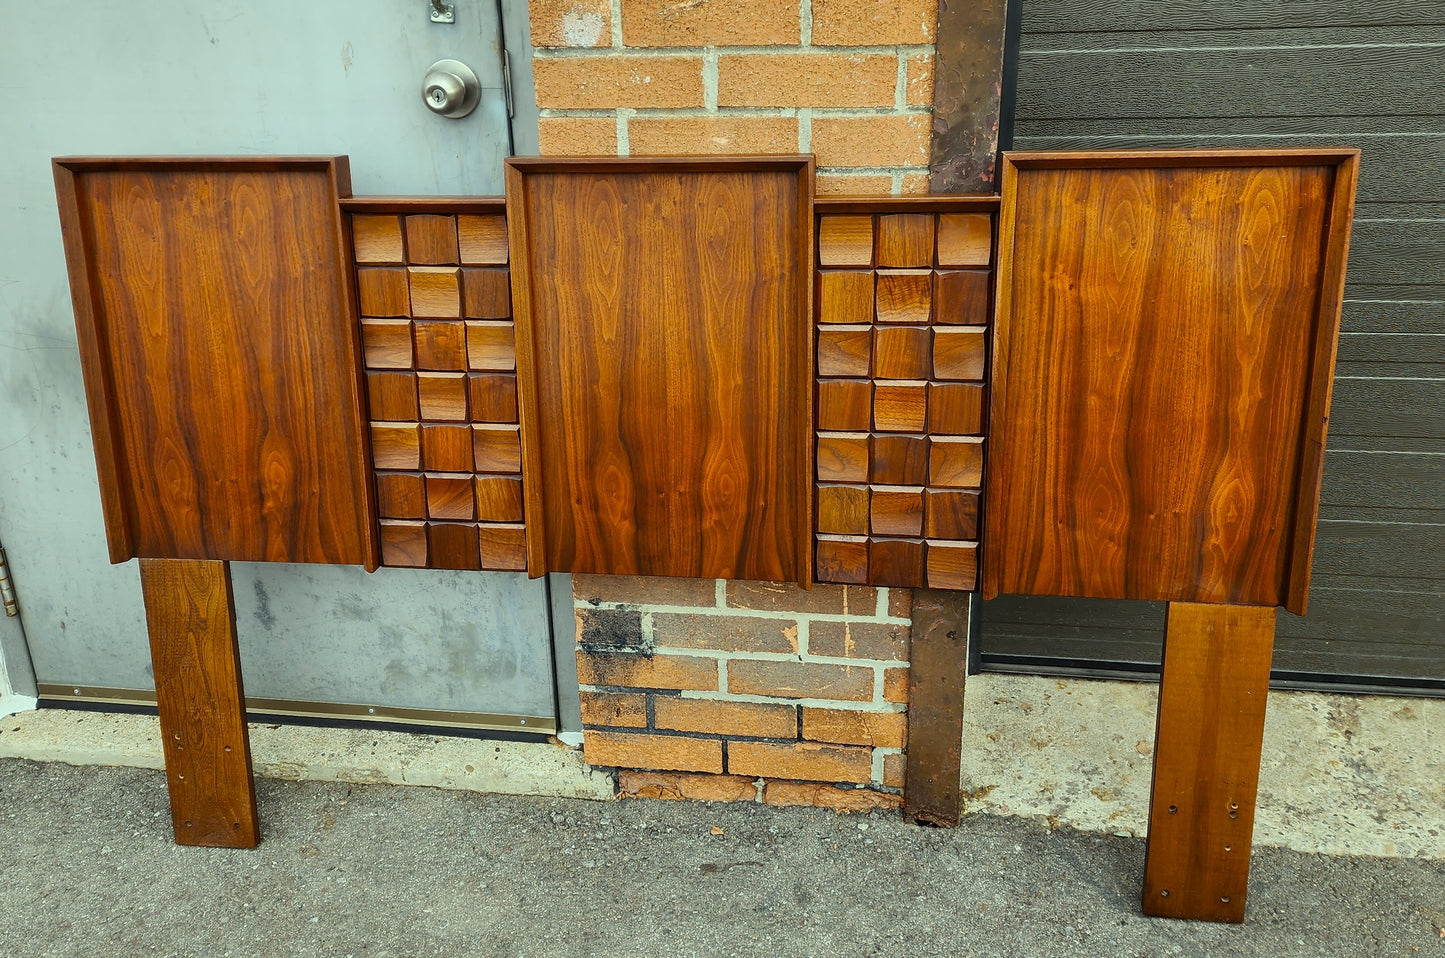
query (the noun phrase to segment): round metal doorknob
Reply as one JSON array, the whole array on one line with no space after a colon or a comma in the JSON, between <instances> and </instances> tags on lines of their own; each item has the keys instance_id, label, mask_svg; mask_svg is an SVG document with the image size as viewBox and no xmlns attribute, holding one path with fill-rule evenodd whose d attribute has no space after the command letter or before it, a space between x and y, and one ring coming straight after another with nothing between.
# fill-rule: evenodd
<instances>
[{"instance_id":1,"label":"round metal doorknob","mask_svg":"<svg viewBox=\"0 0 1445 958\"><path fill-rule=\"evenodd\" d=\"M443 59L435 62L429 69L424 79L422 92L427 108L444 117L455 119L465 117L475 109L481 97L481 86L476 74L462 62L451 59Z\"/></svg>"}]
</instances>

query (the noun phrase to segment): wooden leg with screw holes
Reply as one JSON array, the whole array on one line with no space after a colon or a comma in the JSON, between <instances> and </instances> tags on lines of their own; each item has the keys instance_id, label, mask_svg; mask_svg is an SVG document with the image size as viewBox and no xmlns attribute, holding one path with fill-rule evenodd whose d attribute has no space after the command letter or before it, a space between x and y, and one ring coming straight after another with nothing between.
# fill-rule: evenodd
<instances>
[{"instance_id":1,"label":"wooden leg with screw holes","mask_svg":"<svg viewBox=\"0 0 1445 958\"><path fill-rule=\"evenodd\" d=\"M260 838L241 678L229 564L210 560L141 559L140 565L175 838L178 844L241 848L255 847Z\"/></svg>"},{"instance_id":2,"label":"wooden leg with screw holes","mask_svg":"<svg viewBox=\"0 0 1445 958\"><path fill-rule=\"evenodd\" d=\"M970 623L975 593L917 588L913 594L913 612L904 813L910 822L944 826L958 826L961 812L960 782L964 689L967 670Z\"/></svg>"},{"instance_id":3,"label":"wooden leg with screw holes","mask_svg":"<svg viewBox=\"0 0 1445 958\"><path fill-rule=\"evenodd\" d=\"M1243 922L1276 612L1274 608L1177 603L1169 603L1159 704L1142 910L1149 915L1226 922Z\"/></svg>"}]
</instances>

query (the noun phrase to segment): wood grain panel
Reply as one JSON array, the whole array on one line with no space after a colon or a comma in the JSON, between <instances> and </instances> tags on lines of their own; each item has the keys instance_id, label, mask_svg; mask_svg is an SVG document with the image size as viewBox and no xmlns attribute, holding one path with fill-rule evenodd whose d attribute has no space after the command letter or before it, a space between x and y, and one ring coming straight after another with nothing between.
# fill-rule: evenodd
<instances>
[{"instance_id":1,"label":"wood grain panel","mask_svg":"<svg viewBox=\"0 0 1445 958\"><path fill-rule=\"evenodd\" d=\"M506 217L502 215L487 215L465 214L457 217L457 230L459 238L461 262L470 265L504 265L508 263L509 243Z\"/></svg>"},{"instance_id":2,"label":"wood grain panel","mask_svg":"<svg viewBox=\"0 0 1445 958\"><path fill-rule=\"evenodd\" d=\"M1146 914L1230 922L1243 922L1276 614L1275 609L1169 603L1156 737L1143 907Z\"/></svg>"},{"instance_id":3,"label":"wood grain panel","mask_svg":"<svg viewBox=\"0 0 1445 958\"><path fill-rule=\"evenodd\" d=\"M834 431L867 431L871 424L873 387L871 381L838 380L818 382L817 423L818 429Z\"/></svg>"},{"instance_id":4,"label":"wood grain panel","mask_svg":"<svg viewBox=\"0 0 1445 958\"><path fill-rule=\"evenodd\" d=\"M872 359L873 330L871 326L855 327L828 327L820 329L818 333L816 358L817 374L821 377L844 377L865 378L869 376Z\"/></svg>"},{"instance_id":5,"label":"wood grain panel","mask_svg":"<svg viewBox=\"0 0 1445 958\"><path fill-rule=\"evenodd\" d=\"M983 431L983 408L984 388L982 384L966 383L930 383L928 390L928 428L930 433L937 435L965 435L978 434Z\"/></svg>"},{"instance_id":6,"label":"wood grain panel","mask_svg":"<svg viewBox=\"0 0 1445 958\"><path fill-rule=\"evenodd\" d=\"M371 444L373 463L376 469L390 469L413 470L420 468L421 460L419 426L413 423L371 423Z\"/></svg>"},{"instance_id":7,"label":"wood grain panel","mask_svg":"<svg viewBox=\"0 0 1445 958\"><path fill-rule=\"evenodd\" d=\"M175 839L180 844L235 848L255 848L260 838L236 632L234 607L228 563L217 561L141 559L140 566Z\"/></svg>"},{"instance_id":8,"label":"wood grain panel","mask_svg":"<svg viewBox=\"0 0 1445 958\"><path fill-rule=\"evenodd\" d=\"M357 271L356 277L359 307L362 315L373 317L393 317L409 315L410 310L410 298L406 271L401 268L365 268Z\"/></svg>"},{"instance_id":9,"label":"wood grain panel","mask_svg":"<svg viewBox=\"0 0 1445 958\"><path fill-rule=\"evenodd\" d=\"M937 262L940 267L955 267L988 266L991 260L993 238L991 216L987 214L946 214L939 217L937 244Z\"/></svg>"},{"instance_id":10,"label":"wood grain panel","mask_svg":"<svg viewBox=\"0 0 1445 958\"><path fill-rule=\"evenodd\" d=\"M972 590L976 584L976 542L965 542L931 540L927 543L926 570L927 587L935 589Z\"/></svg>"},{"instance_id":11,"label":"wood grain panel","mask_svg":"<svg viewBox=\"0 0 1445 958\"><path fill-rule=\"evenodd\" d=\"M870 492L869 504L870 516L869 530L871 534L881 536L920 537L923 531L924 505L923 489L910 487L873 487Z\"/></svg>"},{"instance_id":12,"label":"wood grain panel","mask_svg":"<svg viewBox=\"0 0 1445 958\"><path fill-rule=\"evenodd\" d=\"M365 364L368 368L409 370L414 368L414 357L411 324L408 319L363 319L361 325Z\"/></svg>"},{"instance_id":13,"label":"wood grain panel","mask_svg":"<svg viewBox=\"0 0 1445 958\"><path fill-rule=\"evenodd\" d=\"M514 371L517 365L515 330L511 323L497 323L467 322L466 327L467 357L468 367L473 370L490 371Z\"/></svg>"},{"instance_id":14,"label":"wood grain panel","mask_svg":"<svg viewBox=\"0 0 1445 958\"><path fill-rule=\"evenodd\" d=\"M470 413L473 421L491 423L512 423L518 420L517 391L517 380L515 375L499 373L471 373L468 378Z\"/></svg>"},{"instance_id":15,"label":"wood grain panel","mask_svg":"<svg viewBox=\"0 0 1445 958\"><path fill-rule=\"evenodd\" d=\"M871 324L874 319L874 277L872 272L851 270L827 270L818 272L819 321L823 323L855 324Z\"/></svg>"},{"instance_id":16,"label":"wood grain panel","mask_svg":"<svg viewBox=\"0 0 1445 958\"><path fill-rule=\"evenodd\" d=\"M933 276L933 320L935 324L950 325L984 325L990 322L989 302L990 292L990 273L982 270L940 270Z\"/></svg>"},{"instance_id":17,"label":"wood grain panel","mask_svg":"<svg viewBox=\"0 0 1445 958\"><path fill-rule=\"evenodd\" d=\"M881 323L895 323L928 324L931 311L932 272L928 270L880 270L877 274L876 303L876 320Z\"/></svg>"},{"instance_id":18,"label":"wood grain panel","mask_svg":"<svg viewBox=\"0 0 1445 958\"><path fill-rule=\"evenodd\" d=\"M425 480L427 518L435 520L469 521L475 518L474 477L470 474L458 475L426 475Z\"/></svg>"},{"instance_id":19,"label":"wood grain panel","mask_svg":"<svg viewBox=\"0 0 1445 958\"><path fill-rule=\"evenodd\" d=\"M934 243L935 217L930 213L896 213L883 215L878 218L877 265L883 267L924 268L932 266L934 261Z\"/></svg>"},{"instance_id":20,"label":"wood grain panel","mask_svg":"<svg viewBox=\"0 0 1445 958\"><path fill-rule=\"evenodd\" d=\"M456 218L449 215L427 214L413 214L404 217L407 263L417 265L455 265L459 262Z\"/></svg>"},{"instance_id":21,"label":"wood grain panel","mask_svg":"<svg viewBox=\"0 0 1445 958\"><path fill-rule=\"evenodd\" d=\"M939 328L933 330L932 376L944 380L980 380L984 379L986 349L984 328L943 329Z\"/></svg>"},{"instance_id":22,"label":"wood grain panel","mask_svg":"<svg viewBox=\"0 0 1445 958\"><path fill-rule=\"evenodd\" d=\"M925 543L921 540L891 539L870 538L868 543L869 549L868 580L869 584L900 588L922 588L925 584Z\"/></svg>"},{"instance_id":23,"label":"wood grain panel","mask_svg":"<svg viewBox=\"0 0 1445 958\"><path fill-rule=\"evenodd\" d=\"M925 428L927 416L927 396L928 384L924 382L879 381L874 384L873 419L875 428L881 431L922 433Z\"/></svg>"},{"instance_id":24,"label":"wood grain panel","mask_svg":"<svg viewBox=\"0 0 1445 958\"><path fill-rule=\"evenodd\" d=\"M923 436L891 435L873 435L871 439L871 467L868 479L875 483L897 485L922 485L927 481L928 467L928 439Z\"/></svg>"},{"instance_id":25,"label":"wood grain panel","mask_svg":"<svg viewBox=\"0 0 1445 958\"><path fill-rule=\"evenodd\" d=\"M380 559L368 457L361 356L349 238L337 201L350 190L346 159L96 159L56 159L54 169L112 561L140 557L361 564L374 569Z\"/></svg>"},{"instance_id":26,"label":"wood grain panel","mask_svg":"<svg viewBox=\"0 0 1445 958\"><path fill-rule=\"evenodd\" d=\"M400 219L394 215L372 215L352 216L353 249L355 261L359 264L399 264L404 262L404 251Z\"/></svg>"},{"instance_id":27,"label":"wood grain panel","mask_svg":"<svg viewBox=\"0 0 1445 958\"><path fill-rule=\"evenodd\" d=\"M441 472L470 472L473 468L472 428L465 424L428 424L421 426L422 464L426 470Z\"/></svg>"},{"instance_id":28,"label":"wood grain panel","mask_svg":"<svg viewBox=\"0 0 1445 958\"><path fill-rule=\"evenodd\" d=\"M475 471L486 473L520 473L522 469L522 452L518 426L474 424L472 428L472 445Z\"/></svg>"},{"instance_id":29,"label":"wood grain panel","mask_svg":"<svg viewBox=\"0 0 1445 958\"><path fill-rule=\"evenodd\" d=\"M870 468L869 438L866 434L846 433L819 433L817 440L816 462L817 477L820 482L850 482L863 483L868 481Z\"/></svg>"},{"instance_id":30,"label":"wood grain panel","mask_svg":"<svg viewBox=\"0 0 1445 958\"><path fill-rule=\"evenodd\" d=\"M415 420L418 415L418 403L416 377L408 371L370 371L366 374L369 412L371 419L384 421Z\"/></svg>"},{"instance_id":31,"label":"wood grain panel","mask_svg":"<svg viewBox=\"0 0 1445 958\"><path fill-rule=\"evenodd\" d=\"M994 446L985 537L985 594L1000 592L1275 605L1303 614L1358 153L1350 150L1013 154L1006 160L991 430Z\"/></svg>"},{"instance_id":32,"label":"wood grain panel","mask_svg":"<svg viewBox=\"0 0 1445 958\"><path fill-rule=\"evenodd\" d=\"M816 567L819 581L848 584L865 584L869 581L868 572L868 540L862 536L835 537L819 535L816 546Z\"/></svg>"},{"instance_id":33,"label":"wood grain panel","mask_svg":"<svg viewBox=\"0 0 1445 958\"><path fill-rule=\"evenodd\" d=\"M535 385L521 397L529 529L534 537L531 570L720 577L811 582L813 216L811 159L794 157L703 160L510 160L508 166L508 199L520 372Z\"/></svg>"},{"instance_id":34,"label":"wood grain panel","mask_svg":"<svg viewBox=\"0 0 1445 958\"><path fill-rule=\"evenodd\" d=\"M526 531L522 525L494 524L484 523L477 527L480 565L484 569L500 571L526 571L528 562L527 557Z\"/></svg>"},{"instance_id":35,"label":"wood grain panel","mask_svg":"<svg viewBox=\"0 0 1445 958\"><path fill-rule=\"evenodd\" d=\"M396 519L425 519L427 512L424 476L414 473L379 472L376 476L379 515L383 518Z\"/></svg>"},{"instance_id":36,"label":"wood grain panel","mask_svg":"<svg viewBox=\"0 0 1445 958\"><path fill-rule=\"evenodd\" d=\"M468 420L468 386L466 373L442 373L425 372L415 375L420 419L432 421L454 421L459 422Z\"/></svg>"},{"instance_id":37,"label":"wood grain panel","mask_svg":"<svg viewBox=\"0 0 1445 958\"><path fill-rule=\"evenodd\" d=\"M475 493L477 517L484 522L522 522L524 513L523 504L522 483L520 479L506 476L483 475L475 477Z\"/></svg>"},{"instance_id":38,"label":"wood grain panel","mask_svg":"<svg viewBox=\"0 0 1445 958\"><path fill-rule=\"evenodd\" d=\"M873 217L869 215L822 216L818 228L818 263L824 267L849 266L869 267L873 261Z\"/></svg>"},{"instance_id":39,"label":"wood grain panel","mask_svg":"<svg viewBox=\"0 0 1445 958\"><path fill-rule=\"evenodd\" d=\"M863 535L868 532L869 520L869 489L865 486L833 485L820 485L817 489L817 530L823 533L853 535Z\"/></svg>"},{"instance_id":40,"label":"wood grain panel","mask_svg":"<svg viewBox=\"0 0 1445 958\"><path fill-rule=\"evenodd\" d=\"M460 322L443 320L417 320L413 325L415 344L415 363L417 370L452 371L467 370L468 364L467 327Z\"/></svg>"},{"instance_id":41,"label":"wood grain panel","mask_svg":"<svg viewBox=\"0 0 1445 958\"><path fill-rule=\"evenodd\" d=\"M462 271L464 314L467 319L501 319L511 317L510 271L503 269L489 269L469 268Z\"/></svg>"},{"instance_id":42,"label":"wood grain panel","mask_svg":"<svg viewBox=\"0 0 1445 958\"><path fill-rule=\"evenodd\" d=\"M383 561L387 567L427 568L428 564L428 547L426 522L420 521L383 519L380 524Z\"/></svg>"},{"instance_id":43,"label":"wood grain panel","mask_svg":"<svg viewBox=\"0 0 1445 958\"><path fill-rule=\"evenodd\" d=\"M412 266L407 269L410 302L409 307L410 315L414 317L441 318L461 318L460 271L454 267L436 266Z\"/></svg>"},{"instance_id":44,"label":"wood grain panel","mask_svg":"<svg viewBox=\"0 0 1445 958\"><path fill-rule=\"evenodd\" d=\"M428 568L464 571L481 570L478 529L475 524L458 522L429 522L426 529L428 552Z\"/></svg>"},{"instance_id":45,"label":"wood grain panel","mask_svg":"<svg viewBox=\"0 0 1445 958\"><path fill-rule=\"evenodd\" d=\"M872 374L877 379L927 379L931 374L933 365L931 353L931 331L926 327L900 326L877 328L874 339L874 358Z\"/></svg>"},{"instance_id":46,"label":"wood grain panel","mask_svg":"<svg viewBox=\"0 0 1445 958\"><path fill-rule=\"evenodd\" d=\"M926 491L925 514L925 534L930 539L951 539L970 540L976 537L980 494L976 492L931 489Z\"/></svg>"}]
</instances>

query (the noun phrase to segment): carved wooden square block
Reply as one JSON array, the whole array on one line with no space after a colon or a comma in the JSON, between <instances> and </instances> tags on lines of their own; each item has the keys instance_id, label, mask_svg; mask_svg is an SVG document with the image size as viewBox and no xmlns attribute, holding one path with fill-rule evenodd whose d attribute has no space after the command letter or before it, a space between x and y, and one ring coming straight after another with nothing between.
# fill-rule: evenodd
<instances>
[{"instance_id":1,"label":"carved wooden square block","mask_svg":"<svg viewBox=\"0 0 1445 958\"><path fill-rule=\"evenodd\" d=\"M467 424L435 424L429 423L422 426L422 461L426 471L445 472L468 472L472 470L472 453L471 430Z\"/></svg>"},{"instance_id":2,"label":"carved wooden square block","mask_svg":"<svg viewBox=\"0 0 1445 958\"><path fill-rule=\"evenodd\" d=\"M414 365L411 325L409 319L369 319L362 319L361 325L364 359L366 367L376 369L412 369Z\"/></svg>"},{"instance_id":3,"label":"carved wooden square block","mask_svg":"<svg viewBox=\"0 0 1445 958\"><path fill-rule=\"evenodd\" d=\"M375 475L379 514L383 518L412 519L424 519L427 513L424 477L416 473L379 472Z\"/></svg>"},{"instance_id":4,"label":"carved wooden square block","mask_svg":"<svg viewBox=\"0 0 1445 958\"><path fill-rule=\"evenodd\" d=\"M931 331L928 327L912 326L880 327L874 331L874 358L872 374L876 379L928 379L933 366L931 351Z\"/></svg>"},{"instance_id":5,"label":"carved wooden square block","mask_svg":"<svg viewBox=\"0 0 1445 958\"><path fill-rule=\"evenodd\" d=\"M818 580L824 582L847 584L866 584L868 580L868 540L862 536L820 536L816 540L815 560Z\"/></svg>"},{"instance_id":6,"label":"carved wooden square block","mask_svg":"<svg viewBox=\"0 0 1445 958\"><path fill-rule=\"evenodd\" d=\"M420 416L422 420L463 422L468 420L467 397L467 373L438 373L424 372L417 375Z\"/></svg>"},{"instance_id":7,"label":"carved wooden square block","mask_svg":"<svg viewBox=\"0 0 1445 958\"><path fill-rule=\"evenodd\" d=\"M373 463L376 469L416 470L420 468L421 460L419 426L414 423L375 423L371 423L371 439Z\"/></svg>"},{"instance_id":8,"label":"carved wooden square block","mask_svg":"<svg viewBox=\"0 0 1445 958\"><path fill-rule=\"evenodd\" d=\"M870 488L870 531L873 535L917 537L922 535L924 522L924 496L922 487L875 487Z\"/></svg>"},{"instance_id":9,"label":"carved wooden square block","mask_svg":"<svg viewBox=\"0 0 1445 958\"><path fill-rule=\"evenodd\" d=\"M511 322L467 322L466 327L466 349L469 369L481 371L514 371L516 367L515 331Z\"/></svg>"},{"instance_id":10,"label":"carved wooden square block","mask_svg":"<svg viewBox=\"0 0 1445 958\"><path fill-rule=\"evenodd\" d=\"M928 383L922 382L879 381L874 384L873 421L876 429L885 432L923 432L926 423Z\"/></svg>"},{"instance_id":11,"label":"carved wooden square block","mask_svg":"<svg viewBox=\"0 0 1445 958\"><path fill-rule=\"evenodd\" d=\"M505 269L468 268L462 270L462 283L464 307L464 314L467 319L505 319L511 316L510 272Z\"/></svg>"},{"instance_id":12,"label":"carved wooden square block","mask_svg":"<svg viewBox=\"0 0 1445 958\"><path fill-rule=\"evenodd\" d=\"M408 371L370 371L366 373L369 415L372 420L391 421L417 420L418 416L417 384L415 375Z\"/></svg>"},{"instance_id":13,"label":"carved wooden square block","mask_svg":"<svg viewBox=\"0 0 1445 958\"><path fill-rule=\"evenodd\" d=\"M518 421L517 380L516 375L504 373L471 373L468 378L471 419L478 422L499 423L512 423Z\"/></svg>"},{"instance_id":14,"label":"carved wooden square block","mask_svg":"<svg viewBox=\"0 0 1445 958\"><path fill-rule=\"evenodd\" d=\"M956 328L933 328L932 375L937 380L982 380L985 374L986 330L978 327Z\"/></svg>"},{"instance_id":15,"label":"carved wooden square block","mask_svg":"<svg viewBox=\"0 0 1445 958\"><path fill-rule=\"evenodd\" d=\"M930 323L933 276L931 270L879 270L877 274L876 303L876 320L880 323L897 323L923 325Z\"/></svg>"},{"instance_id":16,"label":"carved wooden square block","mask_svg":"<svg viewBox=\"0 0 1445 958\"><path fill-rule=\"evenodd\" d=\"M992 242L992 219L989 213L977 214L944 214L939 217L937 250L938 266L945 267L989 266L991 260Z\"/></svg>"},{"instance_id":17,"label":"carved wooden square block","mask_svg":"<svg viewBox=\"0 0 1445 958\"><path fill-rule=\"evenodd\" d=\"M436 266L410 266L407 271L410 290L410 315L416 318L461 318L461 309L459 271L456 267Z\"/></svg>"},{"instance_id":18,"label":"carved wooden square block","mask_svg":"<svg viewBox=\"0 0 1445 958\"><path fill-rule=\"evenodd\" d=\"M887 214L879 216L878 227L877 262L880 267L932 267L934 260L934 240L935 216L930 214Z\"/></svg>"},{"instance_id":19,"label":"carved wooden square block","mask_svg":"<svg viewBox=\"0 0 1445 958\"><path fill-rule=\"evenodd\" d=\"M457 218L461 263L469 265L506 265L509 261L509 234L505 216L498 214L475 215L467 214Z\"/></svg>"},{"instance_id":20,"label":"carved wooden square block","mask_svg":"<svg viewBox=\"0 0 1445 958\"><path fill-rule=\"evenodd\" d=\"M404 216L405 227L407 262L416 265L455 265L459 262L456 219L448 215L419 214Z\"/></svg>"},{"instance_id":21,"label":"carved wooden square block","mask_svg":"<svg viewBox=\"0 0 1445 958\"><path fill-rule=\"evenodd\" d=\"M410 315L410 297L406 270L401 268L371 267L357 270L357 285L358 305L361 315L368 317L399 317Z\"/></svg>"},{"instance_id":22,"label":"carved wooden square block","mask_svg":"<svg viewBox=\"0 0 1445 958\"><path fill-rule=\"evenodd\" d=\"M833 485L820 485L817 489L817 531L825 533L862 535L868 533L869 519L869 489L865 486Z\"/></svg>"},{"instance_id":23,"label":"carved wooden square block","mask_svg":"<svg viewBox=\"0 0 1445 958\"><path fill-rule=\"evenodd\" d=\"M927 481L928 467L928 439L924 436L890 435L873 435L871 439L871 467L869 479L876 484L903 485L922 485Z\"/></svg>"},{"instance_id":24,"label":"carved wooden square block","mask_svg":"<svg viewBox=\"0 0 1445 958\"><path fill-rule=\"evenodd\" d=\"M863 378L869 376L872 357L873 329L870 325L820 328L817 335L816 368L817 375L827 377L846 377Z\"/></svg>"},{"instance_id":25,"label":"carved wooden square block","mask_svg":"<svg viewBox=\"0 0 1445 958\"><path fill-rule=\"evenodd\" d=\"M869 381L840 380L818 382L816 417L818 429L833 431L866 431L870 428L873 384Z\"/></svg>"},{"instance_id":26,"label":"carved wooden square block","mask_svg":"<svg viewBox=\"0 0 1445 958\"><path fill-rule=\"evenodd\" d=\"M354 215L352 219L353 249L355 262L359 264L401 264L405 262L405 257L400 219L397 215Z\"/></svg>"},{"instance_id":27,"label":"carved wooden square block","mask_svg":"<svg viewBox=\"0 0 1445 958\"><path fill-rule=\"evenodd\" d=\"M831 215L821 217L818 229L819 264L824 267L845 266L871 266L873 261L873 219L871 215Z\"/></svg>"},{"instance_id":28,"label":"carved wooden square block","mask_svg":"<svg viewBox=\"0 0 1445 958\"><path fill-rule=\"evenodd\" d=\"M817 479L823 482L842 482L865 483L869 480L869 436L865 433L818 433L815 460Z\"/></svg>"},{"instance_id":29,"label":"carved wooden square block","mask_svg":"<svg viewBox=\"0 0 1445 958\"><path fill-rule=\"evenodd\" d=\"M475 500L472 474L455 475L442 475L428 474L425 479L427 513L428 519L469 521L475 518Z\"/></svg>"},{"instance_id":30,"label":"carved wooden square block","mask_svg":"<svg viewBox=\"0 0 1445 958\"><path fill-rule=\"evenodd\" d=\"M869 271L844 270L826 270L818 273L818 298L819 322L827 324L871 324L874 319L875 285L874 274Z\"/></svg>"}]
</instances>

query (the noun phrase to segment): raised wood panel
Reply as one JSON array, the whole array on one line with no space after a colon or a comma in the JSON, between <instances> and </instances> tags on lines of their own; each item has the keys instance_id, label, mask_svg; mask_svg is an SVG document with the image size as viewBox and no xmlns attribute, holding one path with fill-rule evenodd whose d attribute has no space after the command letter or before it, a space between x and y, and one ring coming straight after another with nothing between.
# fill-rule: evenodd
<instances>
[{"instance_id":1,"label":"raised wood panel","mask_svg":"<svg viewBox=\"0 0 1445 958\"><path fill-rule=\"evenodd\" d=\"M1174 154L1010 154L1005 163L994 367L984 589L987 596L1006 593L1264 604L1304 611L1357 158L1353 151L1181 151Z\"/></svg>"},{"instance_id":2,"label":"raised wood panel","mask_svg":"<svg viewBox=\"0 0 1445 958\"><path fill-rule=\"evenodd\" d=\"M816 457L817 478L821 482L868 482L870 467L869 436L865 433L820 433L817 438Z\"/></svg>"},{"instance_id":3,"label":"raised wood panel","mask_svg":"<svg viewBox=\"0 0 1445 958\"><path fill-rule=\"evenodd\" d=\"M811 584L810 514L812 465L812 164L809 158L707 160L515 160L508 163L508 197L520 371L535 387L521 396L532 570L796 580Z\"/></svg>"},{"instance_id":4,"label":"raised wood panel","mask_svg":"<svg viewBox=\"0 0 1445 958\"><path fill-rule=\"evenodd\" d=\"M457 217L457 229L459 237L461 262L470 265L506 265L509 260L509 240L506 217L500 214L485 215L464 214Z\"/></svg>"},{"instance_id":5,"label":"raised wood panel","mask_svg":"<svg viewBox=\"0 0 1445 958\"><path fill-rule=\"evenodd\" d=\"M346 159L67 159L55 160L54 171L112 561L140 557L359 564L373 569L380 559L369 470L360 342L346 228L337 201L350 190Z\"/></svg>"},{"instance_id":6,"label":"raised wood panel","mask_svg":"<svg viewBox=\"0 0 1445 958\"><path fill-rule=\"evenodd\" d=\"M892 213L878 217L877 265L881 267L924 268L932 267L934 260L935 217L930 213Z\"/></svg>"},{"instance_id":7,"label":"raised wood panel","mask_svg":"<svg viewBox=\"0 0 1445 958\"><path fill-rule=\"evenodd\" d=\"M439 265L456 265L459 261L456 217L440 214L413 214L404 217L407 262L414 264Z\"/></svg>"},{"instance_id":8,"label":"raised wood panel","mask_svg":"<svg viewBox=\"0 0 1445 958\"><path fill-rule=\"evenodd\" d=\"M400 264L405 262L401 223L396 215L359 215L352 218L352 230L355 259L358 264Z\"/></svg>"}]
</instances>

